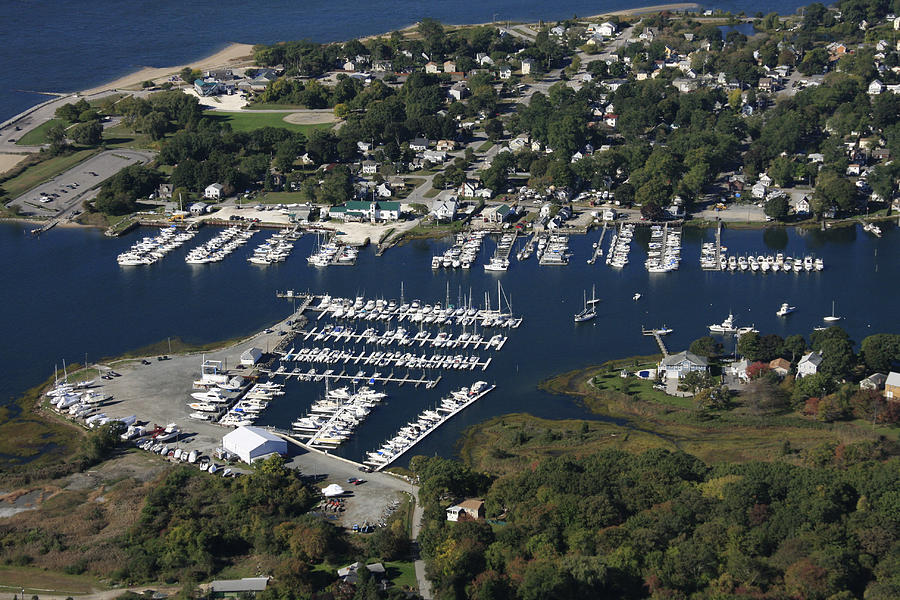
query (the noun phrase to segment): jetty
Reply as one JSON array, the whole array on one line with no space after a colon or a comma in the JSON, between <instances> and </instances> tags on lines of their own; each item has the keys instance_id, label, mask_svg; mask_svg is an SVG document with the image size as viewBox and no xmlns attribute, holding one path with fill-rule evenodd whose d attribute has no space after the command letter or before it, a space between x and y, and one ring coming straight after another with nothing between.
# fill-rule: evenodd
<instances>
[{"instance_id":1,"label":"jetty","mask_svg":"<svg viewBox=\"0 0 900 600\"><path fill-rule=\"evenodd\" d=\"M701 263L702 270L710 270L717 271L722 269L721 235L722 227L721 221L718 221L715 237L715 241L714 256L713 260L703 261Z\"/></svg>"}]
</instances>

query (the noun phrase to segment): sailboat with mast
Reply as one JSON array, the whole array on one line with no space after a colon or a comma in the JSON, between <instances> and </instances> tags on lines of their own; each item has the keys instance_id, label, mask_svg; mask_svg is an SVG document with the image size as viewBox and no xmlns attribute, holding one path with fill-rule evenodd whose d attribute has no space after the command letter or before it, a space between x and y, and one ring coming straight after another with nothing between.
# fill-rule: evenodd
<instances>
[{"instance_id":1,"label":"sailboat with mast","mask_svg":"<svg viewBox=\"0 0 900 600\"><path fill-rule=\"evenodd\" d=\"M838 316L835 315L835 303L836 302L832 301L832 310L831 315L823 317L823 320L827 322L835 322L841 320L842 317Z\"/></svg>"},{"instance_id":2,"label":"sailboat with mast","mask_svg":"<svg viewBox=\"0 0 900 600\"><path fill-rule=\"evenodd\" d=\"M592 296L591 300L587 300L585 291L584 306L582 311L574 315L574 322L579 323L588 321L594 319L596 316L596 303L600 301L595 296L595 286L592 286Z\"/></svg>"}]
</instances>

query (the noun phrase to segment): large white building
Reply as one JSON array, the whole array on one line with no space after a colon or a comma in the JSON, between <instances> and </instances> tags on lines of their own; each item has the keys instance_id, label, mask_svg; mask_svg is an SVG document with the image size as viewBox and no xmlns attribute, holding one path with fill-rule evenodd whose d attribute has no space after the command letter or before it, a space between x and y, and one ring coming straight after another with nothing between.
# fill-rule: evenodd
<instances>
[{"instance_id":1,"label":"large white building","mask_svg":"<svg viewBox=\"0 0 900 600\"><path fill-rule=\"evenodd\" d=\"M208 199L220 200L222 195L223 185L218 183L213 183L206 187L204 191L204 197Z\"/></svg>"},{"instance_id":2,"label":"large white building","mask_svg":"<svg viewBox=\"0 0 900 600\"><path fill-rule=\"evenodd\" d=\"M237 428L223 437L223 445L224 449L236 455L244 462L249 464L257 460L265 458L273 454L279 454L283 455L287 453L287 442L273 433L258 427L245 426Z\"/></svg>"}]
</instances>

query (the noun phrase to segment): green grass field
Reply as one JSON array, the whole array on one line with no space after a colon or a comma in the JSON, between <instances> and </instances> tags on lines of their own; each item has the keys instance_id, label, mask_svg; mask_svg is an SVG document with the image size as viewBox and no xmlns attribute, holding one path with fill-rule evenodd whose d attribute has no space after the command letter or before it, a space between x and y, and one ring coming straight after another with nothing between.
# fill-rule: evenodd
<instances>
[{"instance_id":1,"label":"green grass field","mask_svg":"<svg viewBox=\"0 0 900 600\"><path fill-rule=\"evenodd\" d=\"M266 127L283 128L308 134L315 129L328 129L332 127L331 123L311 125L303 125L288 123L284 119L285 114L279 113L223 113L211 114L207 113L204 118L212 119L221 122L229 123L234 131L250 131Z\"/></svg>"},{"instance_id":2,"label":"green grass field","mask_svg":"<svg viewBox=\"0 0 900 600\"><path fill-rule=\"evenodd\" d=\"M53 126L60 125L66 126L63 120L54 118L35 128L24 134L16 143L16 145L33 146L50 143L47 137L47 133Z\"/></svg>"},{"instance_id":3,"label":"green grass field","mask_svg":"<svg viewBox=\"0 0 900 600\"><path fill-rule=\"evenodd\" d=\"M410 561L388 561L383 563L388 579L398 588L407 588L416 589L418 584L416 580L414 563Z\"/></svg>"},{"instance_id":4,"label":"green grass field","mask_svg":"<svg viewBox=\"0 0 900 600\"><path fill-rule=\"evenodd\" d=\"M99 152L99 147L77 151L67 155L55 157L32 166L13 178L2 184L11 198L15 198L27 191L48 180L56 175L65 171Z\"/></svg>"},{"instance_id":5,"label":"green grass field","mask_svg":"<svg viewBox=\"0 0 900 600\"><path fill-rule=\"evenodd\" d=\"M290 110L305 109L308 108L302 105L275 103L252 103L245 106L243 110Z\"/></svg>"}]
</instances>

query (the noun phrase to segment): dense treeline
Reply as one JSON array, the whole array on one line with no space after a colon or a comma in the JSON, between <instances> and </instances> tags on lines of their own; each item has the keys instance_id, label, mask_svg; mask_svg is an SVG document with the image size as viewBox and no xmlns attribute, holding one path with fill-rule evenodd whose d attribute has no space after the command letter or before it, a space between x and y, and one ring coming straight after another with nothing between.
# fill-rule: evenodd
<instances>
[{"instance_id":1,"label":"dense treeline","mask_svg":"<svg viewBox=\"0 0 900 600\"><path fill-rule=\"evenodd\" d=\"M686 454L655 450L636 456L612 450L581 459L559 458L546 460L524 473L505 476L490 483L459 464L439 458L416 457L412 465L421 480L427 520L419 540L440 597L538 600L580 598L761 598L848 599L865 597L870 600L896 598L900 592L896 566L900 560L900 464L896 458L883 463L853 460L852 446L846 447L842 467L807 468L780 463L723 464L711 467ZM443 509L456 498L484 494L488 518L500 519L499 523L445 521Z\"/></svg>"},{"instance_id":2,"label":"dense treeline","mask_svg":"<svg viewBox=\"0 0 900 600\"><path fill-rule=\"evenodd\" d=\"M136 211L138 199L147 196L154 191L161 180L161 174L154 169L141 165L132 165L122 169L104 182L93 204L96 209L107 214L118 215L127 214Z\"/></svg>"}]
</instances>

